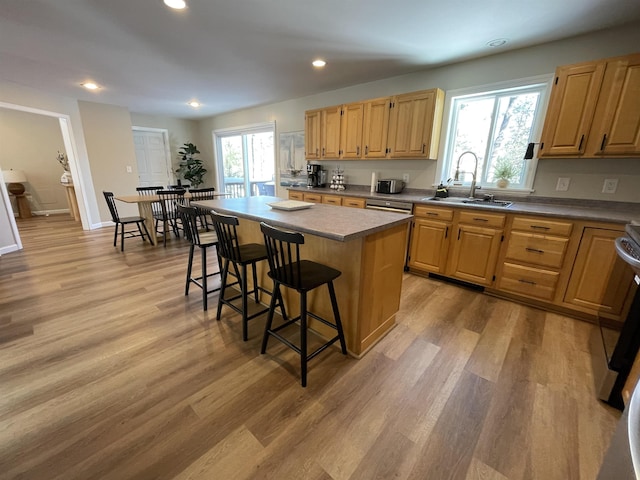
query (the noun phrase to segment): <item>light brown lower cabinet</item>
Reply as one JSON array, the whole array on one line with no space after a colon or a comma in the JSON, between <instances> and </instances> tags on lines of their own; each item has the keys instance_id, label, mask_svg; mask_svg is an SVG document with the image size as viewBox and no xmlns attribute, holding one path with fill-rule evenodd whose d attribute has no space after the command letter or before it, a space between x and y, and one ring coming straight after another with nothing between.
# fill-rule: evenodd
<instances>
[{"instance_id":1,"label":"light brown lower cabinet","mask_svg":"<svg viewBox=\"0 0 640 480\"><path fill-rule=\"evenodd\" d=\"M615 249L615 239L623 235L623 229L619 230L587 227L583 231L568 285L564 298L566 304L575 306L593 311L611 318L619 318L623 310L633 284L633 274L627 264L617 256Z\"/></svg>"},{"instance_id":2,"label":"light brown lower cabinet","mask_svg":"<svg viewBox=\"0 0 640 480\"><path fill-rule=\"evenodd\" d=\"M315 203L321 203L356 208L365 208L365 204L366 200L364 198L354 197L349 197L341 195L322 194L313 192L306 192L291 190L288 193L288 198L292 200L297 200Z\"/></svg>"},{"instance_id":3,"label":"light brown lower cabinet","mask_svg":"<svg viewBox=\"0 0 640 480\"><path fill-rule=\"evenodd\" d=\"M476 210L455 209L453 214L446 213L448 209L415 206L408 267L415 272L435 273L486 287L489 293L585 318L602 317L615 322L622 320L626 314L635 290L632 270L616 255L614 241L624 233L624 225L595 222L581 222L555 218L508 214L481 213Z\"/></svg>"}]
</instances>

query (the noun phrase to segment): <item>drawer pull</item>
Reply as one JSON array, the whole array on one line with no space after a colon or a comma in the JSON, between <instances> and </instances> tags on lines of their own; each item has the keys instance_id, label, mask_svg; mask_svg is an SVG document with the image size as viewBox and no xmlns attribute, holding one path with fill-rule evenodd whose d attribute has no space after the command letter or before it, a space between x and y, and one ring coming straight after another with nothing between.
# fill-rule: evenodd
<instances>
[{"instance_id":1,"label":"drawer pull","mask_svg":"<svg viewBox=\"0 0 640 480\"><path fill-rule=\"evenodd\" d=\"M527 252L543 254L544 252L545 254L544 250L534 249L535 248L526 247L525 249Z\"/></svg>"},{"instance_id":2,"label":"drawer pull","mask_svg":"<svg viewBox=\"0 0 640 480\"><path fill-rule=\"evenodd\" d=\"M488 222L489 220L485 218L474 217L473 220L475 221L484 222Z\"/></svg>"},{"instance_id":3,"label":"drawer pull","mask_svg":"<svg viewBox=\"0 0 640 480\"><path fill-rule=\"evenodd\" d=\"M427 212L427 215L432 216L439 216L439 214L435 212Z\"/></svg>"},{"instance_id":4,"label":"drawer pull","mask_svg":"<svg viewBox=\"0 0 640 480\"><path fill-rule=\"evenodd\" d=\"M519 279L518 281L522 283L528 284L531 285L536 285L536 282L530 280L524 279Z\"/></svg>"},{"instance_id":5,"label":"drawer pull","mask_svg":"<svg viewBox=\"0 0 640 480\"><path fill-rule=\"evenodd\" d=\"M551 227L536 225L531 225L530 227L533 229L545 230L549 230L550 228Z\"/></svg>"}]
</instances>

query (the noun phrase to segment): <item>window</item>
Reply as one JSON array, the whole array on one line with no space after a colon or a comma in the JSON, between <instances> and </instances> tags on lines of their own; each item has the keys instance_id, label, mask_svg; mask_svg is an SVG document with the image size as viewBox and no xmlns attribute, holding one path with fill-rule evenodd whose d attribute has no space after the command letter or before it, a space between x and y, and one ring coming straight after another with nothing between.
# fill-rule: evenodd
<instances>
[{"instance_id":1,"label":"window","mask_svg":"<svg viewBox=\"0 0 640 480\"><path fill-rule=\"evenodd\" d=\"M220 190L229 194L233 198L275 194L275 169L274 124L270 123L249 127L226 130L221 130L214 132L218 172L224 172L218 178Z\"/></svg>"},{"instance_id":2,"label":"window","mask_svg":"<svg viewBox=\"0 0 640 480\"><path fill-rule=\"evenodd\" d=\"M509 88L479 91L451 97L448 134L442 178L455 180L457 171L458 181L465 185L469 185L477 171L476 181L478 185L492 186L500 178L497 172L503 169L509 178L509 188L518 189L531 188L536 165L534 160L524 160L527 144L532 141L540 130L543 117L542 112L545 103L548 81L543 82L533 83L530 79L527 85L513 86Z\"/></svg>"}]
</instances>

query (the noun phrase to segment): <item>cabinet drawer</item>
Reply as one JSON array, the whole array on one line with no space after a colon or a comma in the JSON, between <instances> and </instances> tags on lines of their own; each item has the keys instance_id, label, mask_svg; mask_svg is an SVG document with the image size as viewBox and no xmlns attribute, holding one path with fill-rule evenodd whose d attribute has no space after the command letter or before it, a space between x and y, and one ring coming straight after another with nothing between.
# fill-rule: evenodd
<instances>
[{"instance_id":1,"label":"cabinet drawer","mask_svg":"<svg viewBox=\"0 0 640 480\"><path fill-rule=\"evenodd\" d=\"M289 199L302 201L304 199L304 195L303 192L293 191L289 191L288 195Z\"/></svg>"},{"instance_id":2,"label":"cabinet drawer","mask_svg":"<svg viewBox=\"0 0 640 480\"><path fill-rule=\"evenodd\" d=\"M505 263L503 269L501 277L498 284L498 289L506 291L521 294L546 300L552 300L554 295L559 273L550 271L523 266L509 263Z\"/></svg>"},{"instance_id":3,"label":"cabinet drawer","mask_svg":"<svg viewBox=\"0 0 640 480\"><path fill-rule=\"evenodd\" d=\"M459 215L459 222L469 224L490 227L503 227L505 222L505 215L472 211L461 211Z\"/></svg>"},{"instance_id":4,"label":"cabinet drawer","mask_svg":"<svg viewBox=\"0 0 640 480\"><path fill-rule=\"evenodd\" d=\"M534 233L556 235L565 236L569 236L572 230L573 224L568 222L555 221L533 217L522 217L516 216L513 220L512 229L517 230L526 231Z\"/></svg>"},{"instance_id":5,"label":"cabinet drawer","mask_svg":"<svg viewBox=\"0 0 640 480\"><path fill-rule=\"evenodd\" d=\"M321 203L322 201L322 195L318 194L304 193L304 201L316 203Z\"/></svg>"},{"instance_id":6,"label":"cabinet drawer","mask_svg":"<svg viewBox=\"0 0 640 480\"><path fill-rule=\"evenodd\" d=\"M323 195L322 198L322 203L336 205L340 206L341 204L342 206L342 199L340 196L330 195Z\"/></svg>"},{"instance_id":7,"label":"cabinet drawer","mask_svg":"<svg viewBox=\"0 0 640 480\"><path fill-rule=\"evenodd\" d=\"M507 250L506 257L510 259L547 267L560 268L562 265L568 241L566 238L556 237L519 232L511 232Z\"/></svg>"},{"instance_id":8,"label":"cabinet drawer","mask_svg":"<svg viewBox=\"0 0 640 480\"><path fill-rule=\"evenodd\" d=\"M365 208L365 199L361 198L344 197L342 200L342 205L347 207L358 208Z\"/></svg>"},{"instance_id":9,"label":"cabinet drawer","mask_svg":"<svg viewBox=\"0 0 640 480\"><path fill-rule=\"evenodd\" d=\"M418 217L422 217L432 219L438 219L447 221L451 221L453 217L453 209L436 208L424 205L415 205L414 210L414 215Z\"/></svg>"}]
</instances>

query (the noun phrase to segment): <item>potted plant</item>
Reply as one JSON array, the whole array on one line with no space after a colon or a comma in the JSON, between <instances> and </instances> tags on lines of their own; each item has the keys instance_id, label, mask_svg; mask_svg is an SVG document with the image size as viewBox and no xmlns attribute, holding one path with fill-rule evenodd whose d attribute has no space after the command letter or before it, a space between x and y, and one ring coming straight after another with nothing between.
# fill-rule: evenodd
<instances>
[{"instance_id":1,"label":"potted plant","mask_svg":"<svg viewBox=\"0 0 640 480\"><path fill-rule=\"evenodd\" d=\"M196 188L203 183L203 177L207 171L204 167L202 160L195 158L194 155L201 153L193 143L185 143L178 152L180 156L180 166L175 172L191 184L190 185Z\"/></svg>"},{"instance_id":2,"label":"potted plant","mask_svg":"<svg viewBox=\"0 0 640 480\"><path fill-rule=\"evenodd\" d=\"M494 167L493 175L496 180L496 185L500 188L506 188L513 179L517 178L519 173L519 169L511 162L504 160L499 160Z\"/></svg>"}]
</instances>

